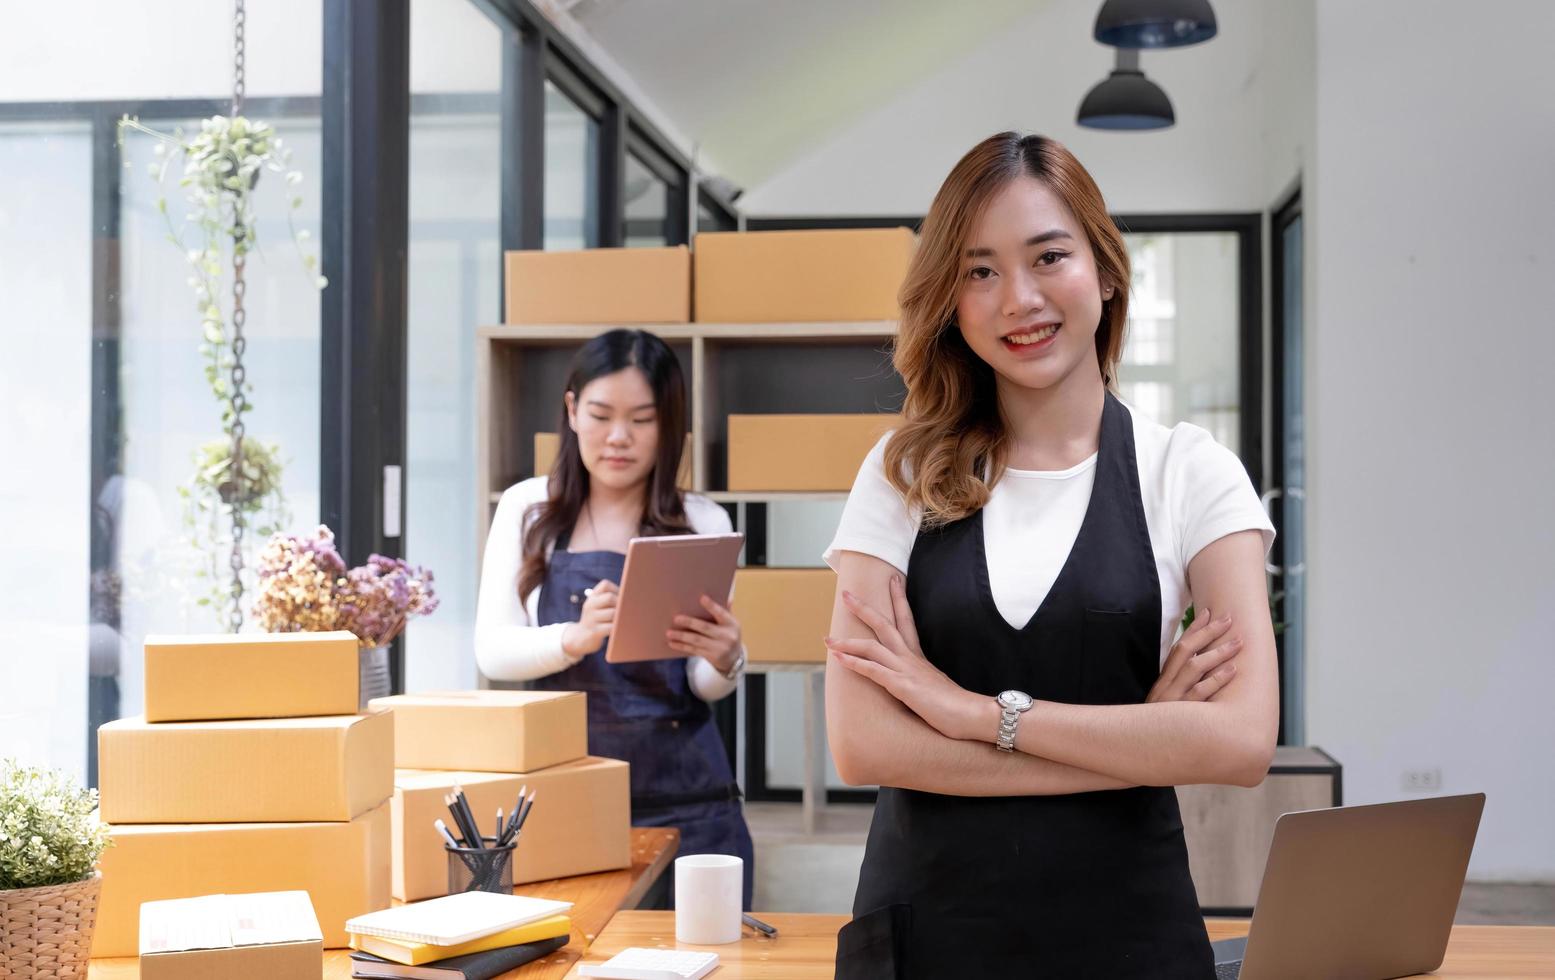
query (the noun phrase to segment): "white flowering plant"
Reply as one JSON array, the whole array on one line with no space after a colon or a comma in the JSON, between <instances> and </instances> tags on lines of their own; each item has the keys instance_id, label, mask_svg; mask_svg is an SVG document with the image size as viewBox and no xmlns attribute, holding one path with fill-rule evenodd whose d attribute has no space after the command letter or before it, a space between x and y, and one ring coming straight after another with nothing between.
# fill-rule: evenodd
<instances>
[{"instance_id":1,"label":"white flowering plant","mask_svg":"<svg viewBox=\"0 0 1555 980\"><path fill-rule=\"evenodd\" d=\"M83 788L61 771L21 766L13 758L0 762L0 890L67 884L91 877L100 854L109 843L108 828L97 819L97 791Z\"/></svg>"}]
</instances>

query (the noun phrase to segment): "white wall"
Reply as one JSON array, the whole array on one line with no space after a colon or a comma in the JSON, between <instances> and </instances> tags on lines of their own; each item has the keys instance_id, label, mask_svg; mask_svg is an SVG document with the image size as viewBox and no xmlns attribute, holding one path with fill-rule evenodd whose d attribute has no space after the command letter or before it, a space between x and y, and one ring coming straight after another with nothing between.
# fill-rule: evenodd
<instances>
[{"instance_id":1,"label":"white wall","mask_svg":"<svg viewBox=\"0 0 1555 980\"><path fill-rule=\"evenodd\" d=\"M1555 72L1548 55L1555 5L1529 0L1479 5L1472 16L1422 15L1421 4L1398 0L1358 4L1320 0L1317 7L1317 168L1306 192L1322 219L1308 227L1308 255L1317 286L1309 315L1310 583L1308 716L1310 739L1344 761L1346 797L1356 803L1399 798L1401 769L1440 766L1445 793L1484 791L1489 797L1470 872L1478 878L1555 878L1555 716L1548 705L1555 686L1555 521L1555 429L1545 396L1555 355L1555 321L1545 289L1555 265L1555 200L1550 185L1555 157Z\"/></svg>"}]
</instances>

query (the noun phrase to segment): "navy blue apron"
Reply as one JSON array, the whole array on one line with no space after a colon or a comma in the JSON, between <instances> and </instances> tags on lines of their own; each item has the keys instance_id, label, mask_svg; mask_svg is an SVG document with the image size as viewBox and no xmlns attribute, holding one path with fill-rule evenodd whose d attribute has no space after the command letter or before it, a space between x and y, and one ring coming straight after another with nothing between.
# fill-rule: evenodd
<instances>
[{"instance_id":1,"label":"navy blue apron","mask_svg":"<svg viewBox=\"0 0 1555 980\"><path fill-rule=\"evenodd\" d=\"M724 854L742 857L744 864L744 909L752 907L753 847L739 802L741 795L708 705L689 688L686 660L678 659L617 664L605 661L604 646L569 668L531 682L532 690L586 691L591 755L624 760L630 764L632 824L641 827L677 827L681 834L678 855ZM579 621L585 591L603 579L619 584L626 556L610 551L568 552L566 535L555 545L538 600L539 625ZM668 885L673 903L673 871Z\"/></svg>"},{"instance_id":2,"label":"navy blue apron","mask_svg":"<svg viewBox=\"0 0 1555 980\"><path fill-rule=\"evenodd\" d=\"M839 933L838 979L984 977L1213 978L1213 958L1190 872L1175 788L1145 787L1054 796L961 797L884 787L879 792L850 923ZM906 590L926 657L963 688L993 697L1006 688L1023 690L1038 700L1091 704L1142 703L1159 674L1160 587L1144 514L1129 410L1108 393L1103 411L1094 486L1078 538L1049 593L1025 627L1013 628L998 611L990 589L981 511L941 528L919 532L909 561Z\"/></svg>"}]
</instances>

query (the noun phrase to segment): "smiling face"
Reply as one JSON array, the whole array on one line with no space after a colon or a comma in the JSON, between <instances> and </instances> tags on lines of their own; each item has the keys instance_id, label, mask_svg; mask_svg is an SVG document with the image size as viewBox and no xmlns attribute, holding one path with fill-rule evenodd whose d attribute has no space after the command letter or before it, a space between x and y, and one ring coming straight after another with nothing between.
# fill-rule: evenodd
<instances>
[{"instance_id":1,"label":"smiling face","mask_svg":"<svg viewBox=\"0 0 1555 980\"><path fill-rule=\"evenodd\" d=\"M570 391L565 396L569 425L576 434L583 463L591 478L613 489L628 489L646 481L655 465L659 442L659 418L652 389L642 369L629 367L587 382L576 396Z\"/></svg>"},{"instance_id":2,"label":"smiling face","mask_svg":"<svg viewBox=\"0 0 1555 980\"><path fill-rule=\"evenodd\" d=\"M1091 246L1082 227L1060 197L1037 179L1024 175L1011 180L990 201L963 247L956 320L969 347L994 370L1000 381L1031 389L1051 388L1080 370L1100 375L1094 343L1104 300L1112 296L1112 287L1100 285Z\"/></svg>"}]
</instances>

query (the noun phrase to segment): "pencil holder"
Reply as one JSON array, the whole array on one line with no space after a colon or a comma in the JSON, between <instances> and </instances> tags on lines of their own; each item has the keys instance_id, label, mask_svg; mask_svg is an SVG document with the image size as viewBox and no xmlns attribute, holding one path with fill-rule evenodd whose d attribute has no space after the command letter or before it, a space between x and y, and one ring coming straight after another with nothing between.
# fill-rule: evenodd
<instances>
[{"instance_id":1,"label":"pencil holder","mask_svg":"<svg viewBox=\"0 0 1555 980\"><path fill-rule=\"evenodd\" d=\"M513 893L513 870L512 859L517 841L498 847L494 837L482 837L487 846L481 849L465 847L450 847L445 844L448 861L448 890L450 894L469 891L483 891L506 894Z\"/></svg>"}]
</instances>

